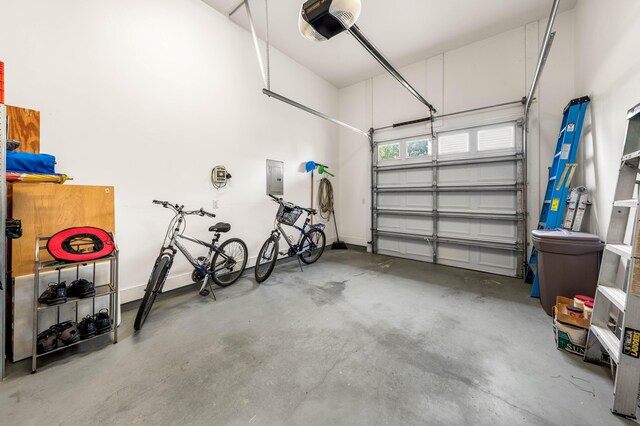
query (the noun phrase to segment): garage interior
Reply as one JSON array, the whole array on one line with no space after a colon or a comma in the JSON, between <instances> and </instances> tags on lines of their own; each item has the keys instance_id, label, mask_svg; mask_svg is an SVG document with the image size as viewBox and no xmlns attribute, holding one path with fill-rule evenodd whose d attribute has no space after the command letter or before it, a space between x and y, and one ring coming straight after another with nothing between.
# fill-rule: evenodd
<instances>
[{"instance_id":1,"label":"garage interior","mask_svg":"<svg viewBox=\"0 0 640 426\"><path fill-rule=\"evenodd\" d=\"M640 386L640 278L636 277L640 127L639 3L631 0L404 1L356 0L198 0L78 1L0 0L0 118L1 230L8 237L0 243L2 378L0 396L3 424L500 424L634 424Z\"/></svg>"}]
</instances>

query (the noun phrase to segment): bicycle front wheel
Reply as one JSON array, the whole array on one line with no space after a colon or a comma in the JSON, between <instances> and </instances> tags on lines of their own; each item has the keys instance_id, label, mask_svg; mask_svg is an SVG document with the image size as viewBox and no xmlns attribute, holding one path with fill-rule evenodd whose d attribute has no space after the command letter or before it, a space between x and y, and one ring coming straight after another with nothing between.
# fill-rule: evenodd
<instances>
[{"instance_id":1,"label":"bicycle front wheel","mask_svg":"<svg viewBox=\"0 0 640 426\"><path fill-rule=\"evenodd\" d=\"M278 250L279 246L278 239L272 234L265 242L259 252L254 270L255 278L258 283L265 281L269 277L273 270L278 257Z\"/></svg>"},{"instance_id":2,"label":"bicycle front wheel","mask_svg":"<svg viewBox=\"0 0 640 426\"><path fill-rule=\"evenodd\" d=\"M156 260L154 267L147 285L145 289L145 293L137 313L134 324L134 330L140 331L149 313L157 295L163 286L173 262L173 255L169 253L162 253Z\"/></svg>"},{"instance_id":3,"label":"bicycle front wheel","mask_svg":"<svg viewBox=\"0 0 640 426\"><path fill-rule=\"evenodd\" d=\"M248 257L248 251L245 243L241 239L234 238L226 241L218 247L218 251L214 255L210 269L214 271L212 278L216 284L222 287L228 286L236 282L241 276L246 266Z\"/></svg>"},{"instance_id":4,"label":"bicycle front wheel","mask_svg":"<svg viewBox=\"0 0 640 426\"><path fill-rule=\"evenodd\" d=\"M301 249L305 251L299 255L301 261L307 264L311 264L317 261L321 256L324 250L326 241L326 237L323 231L319 229L312 229L305 234L302 242Z\"/></svg>"}]
</instances>

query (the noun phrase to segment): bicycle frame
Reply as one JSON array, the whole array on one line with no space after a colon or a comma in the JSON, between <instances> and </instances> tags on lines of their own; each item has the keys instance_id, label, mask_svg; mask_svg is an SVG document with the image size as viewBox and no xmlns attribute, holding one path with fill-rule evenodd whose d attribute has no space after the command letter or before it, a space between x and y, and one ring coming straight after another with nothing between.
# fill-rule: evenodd
<instances>
[{"instance_id":1,"label":"bicycle frame","mask_svg":"<svg viewBox=\"0 0 640 426\"><path fill-rule=\"evenodd\" d=\"M211 244L199 239L185 235L181 231L181 227L184 220L184 213L176 213L179 217L168 244L162 247L161 252L169 249L175 256L176 251L175 246L185 257L188 261L198 272L204 276L211 277L228 266L225 261L219 269L210 269L214 254L218 253L226 262L231 258L218 249L217 244L220 238L220 234L216 233L213 238ZM205 247L209 248L207 258L207 264L203 265L194 258L188 250L180 241L180 239L187 240ZM202 285L201 290L206 286L206 280L204 280Z\"/></svg>"},{"instance_id":2,"label":"bicycle frame","mask_svg":"<svg viewBox=\"0 0 640 426\"><path fill-rule=\"evenodd\" d=\"M291 251L291 249L295 250L295 253L289 255L293 256L301 254L308 250L300 247L306 233L310 229L316 228L323 229L325 225L321 224L309 225L310 221L310 217L311 213L307 212L307 217L302 227L295 225L285 225L295 229L299 232L299 236L297 241L290 241L289 236L282 227L283 223L277 222L276 227L272 232L278 240L282 234L289 247ZM288 253L282 252L280 254L286 254Z\"/></svg>"}]
</instances>

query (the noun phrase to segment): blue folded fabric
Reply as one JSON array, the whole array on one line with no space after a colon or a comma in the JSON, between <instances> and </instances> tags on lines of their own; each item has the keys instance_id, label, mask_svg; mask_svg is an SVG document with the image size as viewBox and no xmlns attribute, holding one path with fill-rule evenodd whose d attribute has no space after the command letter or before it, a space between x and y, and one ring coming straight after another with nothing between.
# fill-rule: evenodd
<instances>
[{"instance_id":1,"label":"blue folded fabric","mask_svg":"<svg viewBox=\"0 0 640 426\"><path fill-rule=\"evenodd\" d=\"M25 152L21 152L7 151L7 159L6 168L8 172L28 173L51 174L55 174L55 156L47 154L37 154Z\"/></svg>"}]
</instances>

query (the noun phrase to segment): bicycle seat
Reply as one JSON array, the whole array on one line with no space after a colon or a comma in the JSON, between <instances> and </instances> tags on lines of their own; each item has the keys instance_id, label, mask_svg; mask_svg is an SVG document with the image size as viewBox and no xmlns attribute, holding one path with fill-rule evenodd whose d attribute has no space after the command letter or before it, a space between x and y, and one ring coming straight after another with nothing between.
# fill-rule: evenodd
<instances>
[{"instance_id":1,"label":"bicycle seat","mask_svg":"<svg viewBox=\"0 0 640 426\"><path fill-rule=\"evenodd\" d=\"M231 227L232 226L228 223L219 222L209 228L210 233L211 232L215 232L224 233L230 231Z\"/></svg>"}]
</instances>

